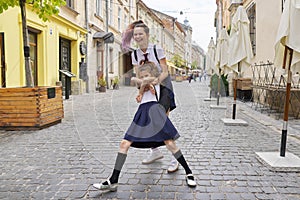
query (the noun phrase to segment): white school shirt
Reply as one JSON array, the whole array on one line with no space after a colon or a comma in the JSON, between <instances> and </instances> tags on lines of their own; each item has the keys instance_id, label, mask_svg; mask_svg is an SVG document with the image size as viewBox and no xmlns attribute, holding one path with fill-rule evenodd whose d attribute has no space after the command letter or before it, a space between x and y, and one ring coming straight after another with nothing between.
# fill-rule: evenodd
<instances>
[{"instance_id":1,"label":"white school shirt","mask_svg":"<svg viewBox=\"0 0 300 200\"><path fill-rule=\"evenodd\" d=\"M158 67L160 73L162 70L159 63L158 62L155 56L154 50L153 46L154 46L153 44L149 44L145 53L148 53L147 57L149 62L154 62L157 67ZM140 61L145 59L144 54L144 53L140 48L136 49L137 57L137 62L134 55L134 52L131 53L132 63L134 65L139 65ZM156 45L156 50L158 59L160 60L164 58L165 58L164 51L159 45Z\"/></svg>"},{"instance_id":2,"label":"white school shirt","mask_svg":"<svg viewBox=\"0 0 300 200\"><path fill-rule=\"evenodd\" d=\"M157 103L157 99L155 94L152 94L150 90L149 90L145 92L144 92L141 102L141 104L153 101L156 101ZM155 84L155 88L157 96L158 98L160 94L160 87L158 83L156 86Z\"/></svg>"}]
</instances>

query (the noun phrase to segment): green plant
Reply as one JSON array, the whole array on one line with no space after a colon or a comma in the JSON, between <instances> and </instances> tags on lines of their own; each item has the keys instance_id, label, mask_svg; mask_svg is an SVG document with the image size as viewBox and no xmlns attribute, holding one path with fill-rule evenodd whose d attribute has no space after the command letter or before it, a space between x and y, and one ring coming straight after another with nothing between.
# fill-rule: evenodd
<instances>
[{"instance_id":1,"label":"green plant","mask_svg":"<svg viewBox=\"0 0 300 200\"><path fill-rule=\"evenodd\" d=\"M226 75L222 74L221 77L220 88L220 92L221 96L228 96L228 85L227 76L229 75ZM216 95L218 91L218 84L219 76L216 74L214 74L211 78L211 84L212 96L216 96Z\"/></svg>"},{"instance_id":2,"label":"green plant","mask_svg":"<svg viewBox=\"0 0 300 200\"><path fill-rule=\"evenodd\" d=\"M115 76L113 80L112 79L112 83L113 89L118 89L119 85L119 80L118 76Z\"/></svg>"},{"instance_id":3,"label":"green plant","mask_svg":"<svg viewBox=\"0 0 300 200\"><path fill-rule=\"evenodd\" d=\"M101 86L104 87L107 85L106 81L104 77L100 77L98 80L98 84L101 88Z\"/></svg>"},{"instance_id":4,"label":"green plant","mask_svg":"<svg viewBox=\"0 0 300 200\"><path fill-rule=\"evenodd\" d=\"M118 76L115 76L112 82L113 85L115 85L119 84L119 80Z\"/></svg>"}]
</instances>

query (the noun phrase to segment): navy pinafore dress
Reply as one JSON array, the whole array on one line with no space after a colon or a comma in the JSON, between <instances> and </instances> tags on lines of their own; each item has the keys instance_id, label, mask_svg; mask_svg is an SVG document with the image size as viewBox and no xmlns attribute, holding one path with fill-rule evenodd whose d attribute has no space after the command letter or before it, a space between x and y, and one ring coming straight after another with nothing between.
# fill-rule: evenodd
<instances>
[{"instance_id":1,"label":"navy pinafore dress","mask_svg":"<svg viewBox=\"0 0 300 200\"><path fill-rule=\"evenodd\" d=\"M124 139L134 142L130 146L137 148L147 148L163 146L165 140L171 140L169 139L175 140L180 137L179 133L170 120L166 114L164 107L157 102L157 96L148 91L143 94L142 102L141 102L131 124L125 134ZM158 97L160 90L160 86L156 85L155 88Z\"/></svg>"}]
</instances>

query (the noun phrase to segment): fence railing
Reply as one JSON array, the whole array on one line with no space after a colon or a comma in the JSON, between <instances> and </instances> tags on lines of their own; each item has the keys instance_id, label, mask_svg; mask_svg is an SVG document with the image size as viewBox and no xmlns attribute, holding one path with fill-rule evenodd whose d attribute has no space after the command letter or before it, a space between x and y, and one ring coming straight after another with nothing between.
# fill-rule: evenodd
<instances>
[{"instance_id":1,"label":"fence railing","mask_svg":"<svg viewBox=\"0 0 300 200\"><path fill-rule=\"evenodd\" d=\"M262 112L266 112L269 114L274 114L276 118L280 118L283 116L285 97L286 93L287 75L283 69L276 68L273 63L268 61L265 63L262 62L258 64L256 63L251 66L252 72L252 84L253 89L252 96L252 107ZM300 77L298 73L292 75L291 87L290 108L289 116L296 118L300 118Z\"/></svg>"}]
</instances>

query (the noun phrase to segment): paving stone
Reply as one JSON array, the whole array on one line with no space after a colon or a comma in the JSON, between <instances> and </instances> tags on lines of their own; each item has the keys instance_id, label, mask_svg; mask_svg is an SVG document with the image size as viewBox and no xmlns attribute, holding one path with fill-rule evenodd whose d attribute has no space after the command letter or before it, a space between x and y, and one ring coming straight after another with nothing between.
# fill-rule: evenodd
<instances>
[{"instance_id":1,"label":"paving stone","mask_svg":"<svg viewBox=\"0 0 300 200\"><path fill-rule=\"evenodd\" d=\"M186 185L184 168L180 167L176 173L168 174L166 172L171 156L165 147L159 147L166 157L152 164L144 165L140 163L148 154L148 149L138 149L130 148L127 158L119 179L120 183L117 192L98 191L92 188L90 184L107 179L112 171L120 142L133 117L138 105L134 100L137 91L134 87L122 86L117 91L109 90L103 94L98 93L79 95L71 95L69 100L64 100L65 117L60 124L36 131L0 131L0 199L172 199L296 199L300 199L300 178L297 173L290 173L272 172L255 158L255 152L270 151L277 150L280 139L280 131L273 130L281 130L282 122L255 110L248 103L237 102L238 117L248 122L248 127L237 126L233 127L225 126L220 119L231 116L232 97L222 97L227 107L226 111L212 111L209 107L211 102L205 103L203 100L209 92L208 82L198 82L174 82L175 95L178 107L170 113L170 118L182 136L176 142L187 160L196 178L198 184L196 188L190 188ZM300 157L299 142L300 144L299 120L290 120L288 147L289 151ZM263 121L268 121L268 125L264 125Z\"/></svg>"}]
</instances>

